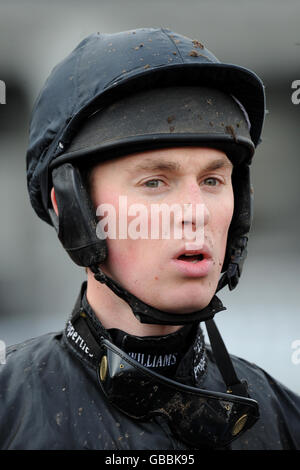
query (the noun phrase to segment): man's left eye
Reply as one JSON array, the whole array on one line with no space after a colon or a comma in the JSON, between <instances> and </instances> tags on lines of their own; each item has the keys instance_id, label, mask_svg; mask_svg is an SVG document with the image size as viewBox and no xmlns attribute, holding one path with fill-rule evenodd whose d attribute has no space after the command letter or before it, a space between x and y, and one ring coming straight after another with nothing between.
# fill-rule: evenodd
<instances>
[{"instance_id":1,"label":"man's left eye","mask_svg":"<svg viewBox=\"0 0 300 470\"><path fill-rule=\"evenodd\" d=\"M144 185L149 188L155 188L159 187L159 183L162 183L162 180L156 179L151 179L153 180L149 180L145 182L144 181Z\"/></svg>"},{"instance_id":2,"label":"man's left eye","mask_svg":"<svg viewBox=\"0 0 300 470\"><path fill-rule=\"evenodd\" d=\"M218 179L217 178L209 177L211 178L207 178L202 182L206 185L211 186L216 186L220 183Z\"/></svg>"}]
</instances>

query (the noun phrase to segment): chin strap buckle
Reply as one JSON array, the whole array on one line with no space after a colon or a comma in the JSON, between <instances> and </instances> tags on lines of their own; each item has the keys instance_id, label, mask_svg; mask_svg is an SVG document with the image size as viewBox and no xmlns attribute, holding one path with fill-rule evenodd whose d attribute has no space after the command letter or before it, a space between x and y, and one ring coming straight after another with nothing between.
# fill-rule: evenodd
<instances>
[{"instance_id":1,"label":"chin strap buckle","mask_svg":"<svg viewBox=\"0 0 300 470\"><path fill-rule=\"evenodd\" d=\"M244 262L247 256L247 247L248 237L244 236L239 238L237 245L233 250L231 258L227 272L229 289L232 290L235 288L239 281L242 271Z\"/></svg>"},{"instance_id":2,"label":"chin strap buckle","mask_svg":"<svg viewBox=\"0 0 300 470\"><path fill-rule=\"evenodd\" d=\"M217 292L223 288L224 286L228 284L229 289L233 290L237 285L242 272L244 262L247 256L247 247L248 237L244 236L239 238L238 239L232 251L231 257L226 271L221 278L218 285Z\"/></svg>"},{"instance_id":3,"label":"chin strap buckle","mask_svg":"<svg viewBox=\"0 0 300 470\"><path fill-rule=\"evenodd\" d=\"M241 379L239 382L230 385L227 390L227 393L235 395L249 397L248 386L248 384L246 380L245 379Z\"/></svg>"}]
</instances>

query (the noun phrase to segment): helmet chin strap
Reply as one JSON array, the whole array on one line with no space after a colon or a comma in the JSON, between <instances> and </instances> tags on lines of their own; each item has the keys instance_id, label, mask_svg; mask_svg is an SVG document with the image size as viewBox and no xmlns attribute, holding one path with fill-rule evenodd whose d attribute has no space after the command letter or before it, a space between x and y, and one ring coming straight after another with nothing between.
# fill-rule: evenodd
<instances>
[{"instance_id":1,"label":"helmet chin strap","mask_svg":"<svg viewBox=\"0 0 300 470\"><path fill-rule=\"evenodd\" d=\"M127 302L136 318L142 323L148 324L181 325L195 322L211 320L216 313L226 309L218 297L214 295L209 304L203 309L187 314L174 314L162 311L145 303L124 288L116 281L104 274L97 264L92 264L90 268L94 274L95 279L101 283L107 285L114 293ZM216 292L220 291L227 283L230 290L234 289L238 283L239 278L241 274L243 263L246 257L247 237L239 237L231 250L231 260L228 265L227 269L223 274L219 281Z\"/></svg>"},{"instance_id":2,"label":"helmet chin strap","mask_svg":"<svg viewBox=\"0 0 300 470\"><path fill-rule=\"evenodd\" d=\"M117 295L128 303L137 319L142 323L149 324L157 324L180 325L194 322L205 321L207 330L217 365L227 387L227 393L231 393L247 397L248 395L247 383L237 377L236 373L231 360L224 343L213 320L215 313L226 309L216 295L212 299L208 306L201 310L188 314L173 314L161 311L143 302L125 289L120 284L104 274L96 264L90 267L96 280L106 285Z\"/></svg>"},{"instance_id":3,"label":"helmet chin strap","mask_svg":"<svg viewBox=\"0 0 300 470\"><path fill-rule=\"evenodd\" d=\"M175 314L162 311L151 306L145 303L124 288L116 281L107 276L97 265L92 265L90 268L94 274L95 279L101 283L107 285L114 293L127 302L136 318L142 323L149 324L176 325L180 325L212 319L216 313L226 309L220 300L216 295L212 298L210 302L205 308L195 312L184 314Z\"/></svg>"}]
</instances>

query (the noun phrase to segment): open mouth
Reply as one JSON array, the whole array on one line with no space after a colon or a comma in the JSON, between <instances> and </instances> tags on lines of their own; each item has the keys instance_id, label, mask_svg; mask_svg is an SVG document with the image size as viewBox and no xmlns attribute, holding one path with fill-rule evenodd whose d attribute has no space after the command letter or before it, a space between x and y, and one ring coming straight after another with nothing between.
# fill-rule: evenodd
<instances>
[{"instance_id":1,"label":"open mouth","mask_svg":"<svg viewBox=\"0 0 300 470\"><path fill-rule=\"evenodd\" d=\"M176 253L173 259L174 266L177 271L186 278L203 278L209 275L212 269L213 265L213 260L212 255L208 247L205 246L200 249L189 250L185 247Z\"/></svg>"},{"instance_id":2,"label":"open mouth","mask_svg":"<svg viewBox=\"0 0 300 470\"><path fill-rule=\"evenodd\" d=\"M203 254L199 253L201 254L194 255L196 254L186 254L180 255L177 259L182 261L189 262L194 264L198 263L198 262L203 260L204 258Z\"/></svg>"}]
</instances>

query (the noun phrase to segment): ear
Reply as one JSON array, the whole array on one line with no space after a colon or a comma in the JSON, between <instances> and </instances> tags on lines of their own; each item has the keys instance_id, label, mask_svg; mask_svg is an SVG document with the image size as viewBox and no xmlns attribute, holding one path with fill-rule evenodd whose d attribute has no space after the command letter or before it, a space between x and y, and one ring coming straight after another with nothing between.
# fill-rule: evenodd
<instances>
[{"instance_id":1,"label":"ear","mask_svg":"<svg viewBox=\"0 0 300 470\"><path fill-rule=\"evenodd\" d=\"M57 216L58 216L58 207L57 203L56 198L54 187L52 187L51 192L51 199L53 208Z\"/></svg>"}]
</instances>

